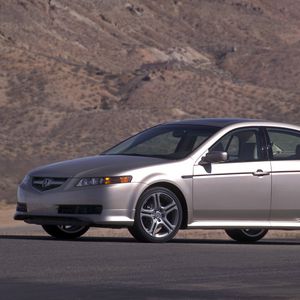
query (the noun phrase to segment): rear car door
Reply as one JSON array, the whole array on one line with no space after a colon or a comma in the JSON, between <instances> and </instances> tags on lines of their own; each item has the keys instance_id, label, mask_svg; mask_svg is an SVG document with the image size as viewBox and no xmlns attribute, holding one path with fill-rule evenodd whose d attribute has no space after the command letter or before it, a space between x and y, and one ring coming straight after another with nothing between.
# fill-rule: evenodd
<instances>
[{"instance_id":1,"label":"rear car door","mask_svg":"<svg viewBox=\"0 0 300 300\"><path fill-rule=\"evenodd\" d=\"M300 222L300 131L282 128L269 127L267 131L269 142L269 148L272 172L272 194L271 217L271 221L275 226L274 222L279 221L287 221Z\"/></svg>"}]
</instances>

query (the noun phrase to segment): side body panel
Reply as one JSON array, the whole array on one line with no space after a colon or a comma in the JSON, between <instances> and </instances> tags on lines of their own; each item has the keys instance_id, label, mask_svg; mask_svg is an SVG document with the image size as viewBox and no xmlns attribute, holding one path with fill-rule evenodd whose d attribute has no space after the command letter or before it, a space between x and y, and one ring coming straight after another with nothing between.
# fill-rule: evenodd
<instances>
[{"instance_id":1,"label":"side body panel","mask_svg":"<svg viewBox=\"0 0 300 300\"><path fill-rule=\"evenodd\" d=\"M281 221L293 221L300 222L300 160L293 160L291 161L272 161L272 201L271 220L272 222Z\"/></svg>"},{"instance_id":2,"label":"side body panel","mask_svg":"<svg viewBox=\"0 0 300 300\"><path fill-rule=\"evenodd\" d=\"M194 183L193 187L194 207L194 217L195 221L206 220L230 221L253 220L267 221L269 217L271 198L271 175L261 176L254 176L253 173L260 169L266 172L271 173L270 162L266 161L260 162L228 163L219 163L211 164L205 167L200 165L194 166Z\"/></svg>"}]
</instances>

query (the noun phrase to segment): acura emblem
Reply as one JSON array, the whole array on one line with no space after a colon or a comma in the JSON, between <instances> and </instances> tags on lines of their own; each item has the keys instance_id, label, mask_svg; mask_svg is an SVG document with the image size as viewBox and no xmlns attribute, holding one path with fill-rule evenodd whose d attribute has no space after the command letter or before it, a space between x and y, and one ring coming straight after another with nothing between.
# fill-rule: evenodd
<instances>
[{"instance_id":1,"label":"acura emblem","mask_svg":"<svg viewBox=\"0 0 300 300\"><path fill-rule=\"evenodd\" d=\"M52 179L50 178L45 178L42 183L42 187L44 188L49 187L52 183Z\"/></svg>"}]
</instances>

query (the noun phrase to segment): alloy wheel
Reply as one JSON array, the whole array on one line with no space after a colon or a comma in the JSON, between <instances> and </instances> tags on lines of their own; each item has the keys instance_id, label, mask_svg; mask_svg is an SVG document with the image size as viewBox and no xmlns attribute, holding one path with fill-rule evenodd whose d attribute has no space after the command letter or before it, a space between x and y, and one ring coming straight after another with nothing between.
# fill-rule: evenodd
<instances>
[{"instance_id":1,"label":"alloy wheel","mask_svg":"<svg viewBox=\"0 0 300 300\"><path fill-rule=\"evenodd\" d=\"M58 228L62 231L66 233L75 233L79 232L85 228L86 226L70 225L59 225Z\"/></svg>"},{"instance_id":2,"label":"alloy wheel","mask_svg":"<svg viewBox=\"0 0 300 300\"><path fill-rule=\"evenodd\" d=\"M140 221L142 225L144 230L151 236L157 238L161 238L165 237L169 235L178 227L179 217L179 213L178 206L174 199L168 194L164 192L156 192L151 194L146 198L144 200L141 207L140 216Z\"/></svg>"}]
</instances>

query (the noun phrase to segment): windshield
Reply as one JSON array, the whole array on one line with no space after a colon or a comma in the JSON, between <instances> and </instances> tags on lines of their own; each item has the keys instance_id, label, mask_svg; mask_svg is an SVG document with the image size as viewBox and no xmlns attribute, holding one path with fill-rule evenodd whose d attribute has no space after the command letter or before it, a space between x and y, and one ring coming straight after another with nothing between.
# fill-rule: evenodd
<instances>
[{"instance_id":1,"label":"windshield","mask_svg":"<svg viewBox=\"0 0 300 300\"><path fill-rule=\"evenodd\" d=\"M148 129L124 141L101 154L108 155L122 155L143 156L156 157L170 159L181 159L188 156L190 154L212 135L220 129L216 127L212 127L195 125L188 125L177 124L173 125L161 125Z\"/></svg>"}]
</instances>

